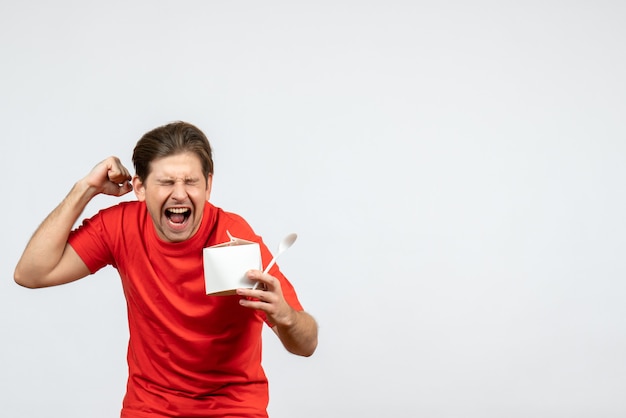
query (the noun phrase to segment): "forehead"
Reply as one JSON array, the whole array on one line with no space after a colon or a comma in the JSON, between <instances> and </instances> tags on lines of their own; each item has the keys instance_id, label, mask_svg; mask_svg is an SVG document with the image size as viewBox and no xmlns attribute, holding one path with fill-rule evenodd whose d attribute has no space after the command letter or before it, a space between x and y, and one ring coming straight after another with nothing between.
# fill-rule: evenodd
<instances>
[{"instance_id":1,"label":"forehead","mask_svg":"<svg viewBox=\"0 0 626 418\"><path fill-rule=\"evenodd\" d=\"M150 163L150 171L148 178L152 177L159 178L174 178L197 177L202 177L203 175L202 165L198 156L190 152L185 152L179 154L158 158L154 160Z\"/></svg>"}]
</instances>

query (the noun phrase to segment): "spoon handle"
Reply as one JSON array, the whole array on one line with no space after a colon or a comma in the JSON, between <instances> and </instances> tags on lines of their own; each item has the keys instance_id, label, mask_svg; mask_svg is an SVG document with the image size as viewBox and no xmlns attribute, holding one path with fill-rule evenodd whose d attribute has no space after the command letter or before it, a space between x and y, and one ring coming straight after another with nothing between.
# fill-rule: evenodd
<instances>
[{"instance_id":1,"label":"spoon handle","mask_svg":"<svg viewBox=\"0 0 626 418\"><path fill-rule=\"evenodd\" d=\"M263 272L263 274L264 274L268 273L270 269L275 263L278 257L278 255L277 255L273 257L273 258L267 266ZM259 282L257 281L252 288L252 290L256 290L258 288Z\"/></svg>"},{"instance_id":2,"label":"spoon handle","mask_svg":"<svg viewBox=\"0 0 626 418\"><path fill-rule=\"evenodd\" d=\"M278 255L274 257L268 265L263 272L264 274L268 273L271 268L275 263L278 257Z\"/></svg>"}]
</instances>

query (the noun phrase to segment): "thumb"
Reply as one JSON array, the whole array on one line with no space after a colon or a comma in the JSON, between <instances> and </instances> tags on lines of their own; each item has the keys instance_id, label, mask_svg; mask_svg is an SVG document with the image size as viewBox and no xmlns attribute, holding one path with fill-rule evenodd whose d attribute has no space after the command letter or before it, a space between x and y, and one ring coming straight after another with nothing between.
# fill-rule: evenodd
<instances>
[{"instance_id":1,"label":"thumb","mask_svg":"<svg viewBox=\"0 0 626 418\"><path fill-rule=\"evenodd\" d=\"M131 182L127 180L120 185L118 185L118 192L117 196L121 196L126 194L133 190L132 184Z\"/></svg>"},{"instance_id":2,"label":"thumb","mask_svg":"<svg viewBox=\"0 0 626 418\"><path fill-rule=\"evenodd\" d=\"M121 196L126 194L132 190L132 184L128 181L124 181L121 185L114 182L108 181L105 185L103 192L105 194L113 196Z\"/></svg>"}]
</instances>

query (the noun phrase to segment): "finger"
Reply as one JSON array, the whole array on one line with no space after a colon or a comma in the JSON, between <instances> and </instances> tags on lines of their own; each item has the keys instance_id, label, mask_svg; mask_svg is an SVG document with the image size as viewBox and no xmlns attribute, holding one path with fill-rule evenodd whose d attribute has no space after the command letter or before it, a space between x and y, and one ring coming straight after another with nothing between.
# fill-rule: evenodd
<instances>
[{"instance_id":1,"label":"finger","mask_svg":"<svg viewBox=\"0 0 626 418\"><path fill-rule=\"evenodd\" d=\"M259 270L251 270L247 272L247 277L252 281L257 282L256 289L273 290L279 282L275 277L270 275L271 274L264 273Z\"/></svg>"},{"instance_id":2,"label":"finger","mask_svg":"<svg viewBox=\"0 0 626 418\"><path fill-rule=\"evenodd\" d=\"M243 297L240 301L241 305L255 309L260 309L267 312L273 311L275 306L280 300L279 296L273 292L269 291L253 290L243 288L245 289L238 289L237 294Z\"/></svg>"},{"instance_id":3,"label":"finger","mask_svg":"<svg viewBox=\"0 0 626 418\"><path fill-rule=\"evenodd\" d=\"M109 180L119 184L123 182L131 179L129 172L126 168L121 162L119 158L115 156L111 156L103 162L107 169L107 176Z\"/></svg>"},{"instance_id":4,"label":"finger","mask_svg":"<svg viewBox=\"0 0 626 418\"><path fill-rule=\"evenodd\" d=\"M241 296L261 301L265 302L269 302L271 299L271 292L265 290L245 288L236 289L236 293Z\"/></svg>"},{"instance_id":5,"label":"finger","mask_svg":"<svg viewBox=\"0 0 626 418\"><path fill-rule=\"evenodd\" d=\"M269 315L273 315L276 311L276 303L270 302L272 301L263 300L256 298L240 298L239 302L241 306L248 308L262 311Z\"/></svg>"},{"instance_id":6,"label":"finger","mask_svg":"<svg viewBox=\"0 0 626 418\"><path fill-rule=\"evenodd\" d=\"M243 298L239 300L240 305L247 308L256 310L267 311L268 307L271 306L266 303L256 300L252 300L244 298Z\"/></svg>"},{"instance_id":7,"label":"finger","mask_svg":"<svg viewBox=\"0 0 626 418\"><path fill-rule=\"evenodd\" d=\"M129 181L132 179L129 173L124 166L118 167L113 167L108 170L107 175L108 179L113 182L119 184Z\"/></svg>"}]
</instances>

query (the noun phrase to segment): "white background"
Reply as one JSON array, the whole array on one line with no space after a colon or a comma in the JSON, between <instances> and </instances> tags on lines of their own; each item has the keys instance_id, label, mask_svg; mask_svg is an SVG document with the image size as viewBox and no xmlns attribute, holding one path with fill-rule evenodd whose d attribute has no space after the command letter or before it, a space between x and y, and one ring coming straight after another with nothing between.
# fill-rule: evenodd
<instances>
[{"instance_id":1,"label":"white background","mask_svg":"<svg viewBox=\"0 0 626 418\"><path fill-rule=\"evenodd\" d=\"M145 131L174 120L192 121L208 135L215 149L214 204L243 215L272 249L288 232L297 231L300 239L281 259L281 266L320 325L320 346L314 357L303 359L287 354L272 335L265 334L265 366L271 383L271 417L626 417L626 203L624 183L626 176L626 5L619 1L222 1L1 1L0 6L0 166L3 192L0 273L0 402L3 417L118 417L125 386L126 312L118 276L111 267L79 282L51 289L23 290L11 279L14 267L31 233L77 181L107 155L118 155L129 168L133 145ZM89 205L85 217L117 200L101 196Z\"/></svg>"}]
</instances>

